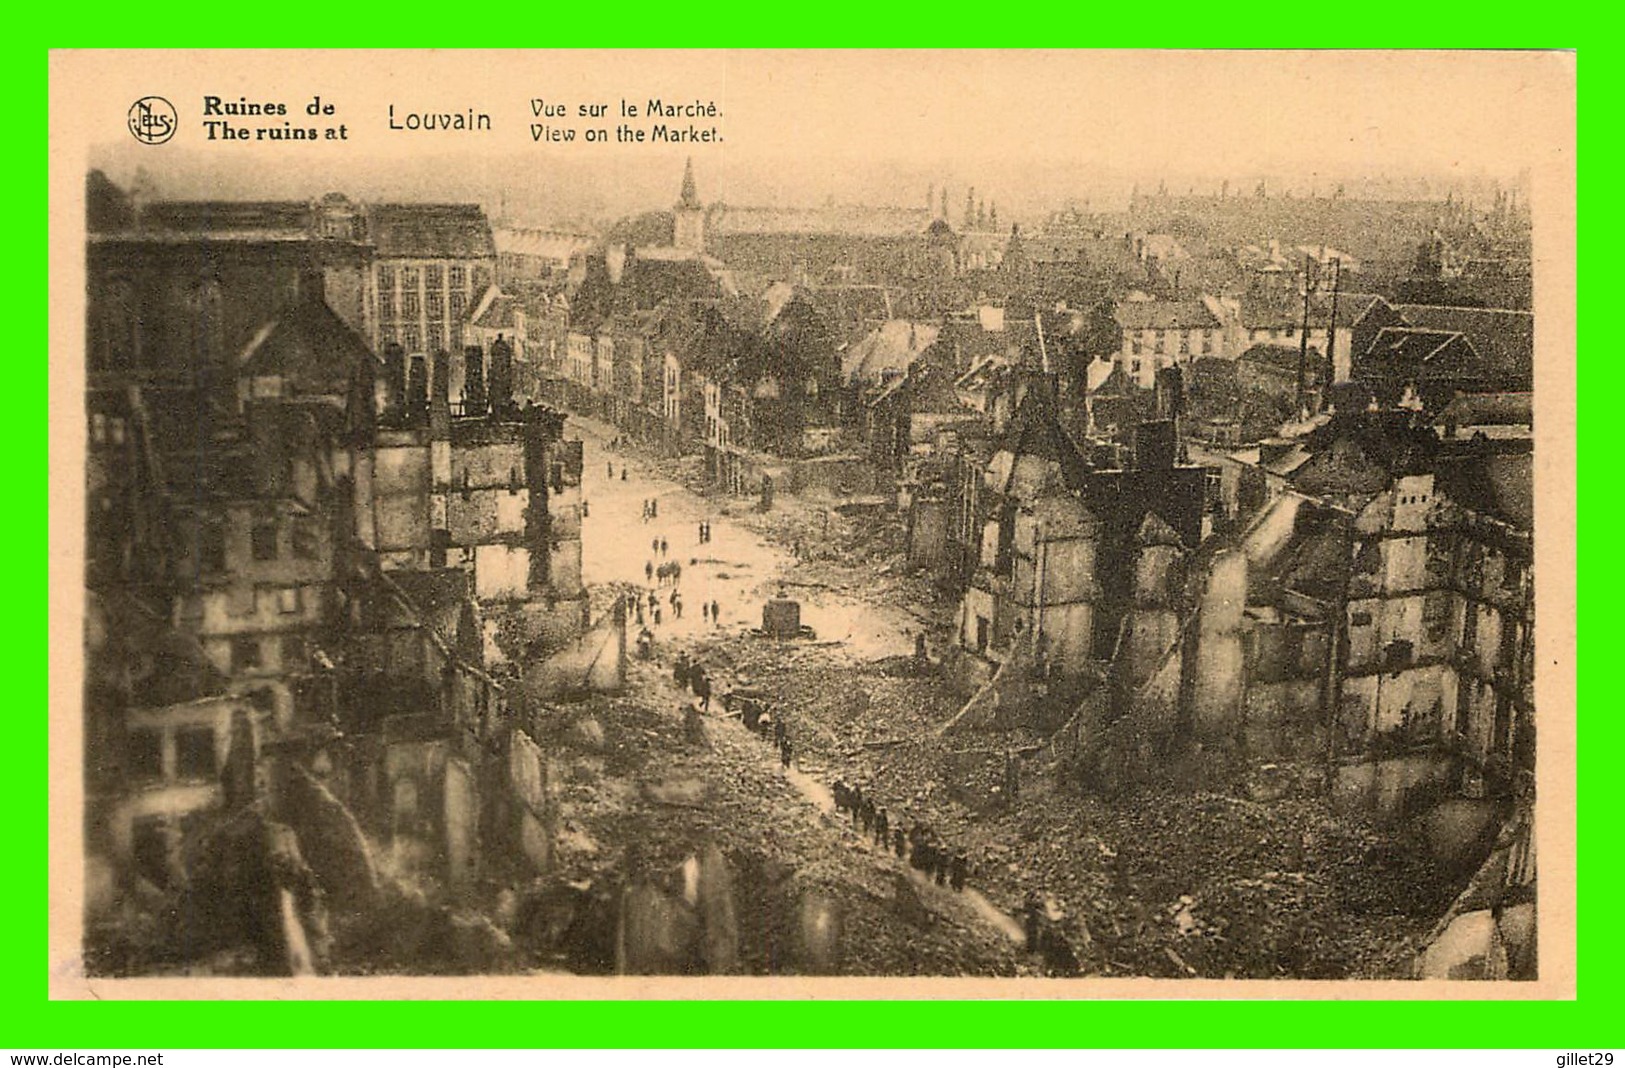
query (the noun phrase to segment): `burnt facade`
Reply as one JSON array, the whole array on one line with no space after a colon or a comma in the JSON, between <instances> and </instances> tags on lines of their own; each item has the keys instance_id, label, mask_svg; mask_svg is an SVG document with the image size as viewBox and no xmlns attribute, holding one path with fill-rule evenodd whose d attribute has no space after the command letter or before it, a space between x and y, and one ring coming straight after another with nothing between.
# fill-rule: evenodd
<instances>
[{"instance_id":1,"label":"burnt facade","mask_svg":"<svg viewBox=\"0 0 1625 1068\"><path fill-rule=\"evenodd\" d=\"M361 218L330 197L316 205L158 204L99 213L88 243L86 673L87 847L94 888L87 917L92 956L107 967L149 966L123 917L144 892L186 901L265 862L294 905L290 912L249 893L202 924L225 944L246 936L269 971L315 967L327 906L378 891L384 870L454 894L489 863L546 864L536 828L546 814L535 767L523 774L506 766L523 728L510 696L518 661L565 645L583 630L587 605L580 577L580 443L563 442L563 416L514 399L513 350L500 342L460 351L461 392L452 402L449 357L374 351L367 339L374 258ZM515 852L490 858L481 845L507 842Z\"/></svg>"}]
</instances>

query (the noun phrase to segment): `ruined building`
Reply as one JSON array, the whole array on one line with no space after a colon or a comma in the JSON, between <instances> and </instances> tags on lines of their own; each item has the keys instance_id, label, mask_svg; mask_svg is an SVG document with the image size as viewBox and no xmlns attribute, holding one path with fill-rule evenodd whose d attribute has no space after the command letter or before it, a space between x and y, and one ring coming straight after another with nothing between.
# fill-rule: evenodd
<instances>
[{"instance_id":1,"label":"ruined building","mask_svg":"<svg viewBox=\"0 0 1625 1068\"><path fill-rule=\"evenodd\" d=\"M340 543L330 517L343 511L344 436L354 376L372 358L353 328L323 298L330 279L363 277L366 251L353 241L292 239L268 223L269 208L258 206L254 226L238 226L248 205L213 226L195 205L152 210L154 223L92 233L87 251L89 286L87 353L87 736L96 787L91 798L90 849L168 883L182 824L190 814L221 803L221 777L235 744L254 752L264 734L290 738L318 729L332 717L330 630ZM180 216L199 218L199 228L186 234L174 228Z\"/></svg>"},{"instance_id":2,"label":"ruined building","mask_svg":"<svg viewBox=\"0 0 1625 1068\"><path fill-rule=\"evenodd\" d=\"M355 445L355 513L357 542L376 553L383 572L458 569L470 575L473 595L486 610L512 618L521 641L556 646L581 631L586 601L581 579L580 444L562 442L563 415L533 405L519 406L513 400L511 354L503 345L493 344L489 355L471 346L459 357L408 355L397 346L386 347L381 386L372 394L383 401L360 426ZM449 392L454 364L460 367L465 389L455 403Z\"/></svg>"},{"instance_id":3,"label":"ruined building","mask_svg":"<svg viewBox=\"0 0 1625 1068\"><path fill-rule=\"evenodd\" d=\"M1533 641L1530 454L1527 434L1441 433L1416 411L1392 410L1335 415L1298 440L1266 443L1262 450L1238 455L1243 503L1235 533L1204 549L1203 584L1189 624L1129 703L1120 725L1094 742L1121 766L1127 740L1156 736L1254 760L1299 761L1326 768L1333 789L1396 814L1417 791L1507 796L1533 764ZM1474 418L1471 404L1457 404L1458 417Z\"/></svg>"},{"instance_id":4,"label":"ruined building","mask_svg":"<svg viewBox=\"0 0 1625 1068\"><path fill-rule=\"evenodd\" d=\"M1206 476L1200 467L1179 462L1176 424L1171 418L1142 423L1135 434L1132 463L1090 462L1061 424L1051 381L1040 375L1028 383L1005 434L982 473L981 483L971 485L969 508L979 519L982 534L978 558L961 606L957 644L965 651L966 679L973 684L989 679L1012 657L1029 657L1040 675L1065 684L1098 677L1117 652L1122 625L1136 604L1136 574L1147 537L1193 549L1201 537Z\"/></svg>"},{"instance_id":5,"label":"ruined building","mask_svg":"<svg viewBox=\"0 0 1625 1068\"><path fill-rule=\"evenodd\" d=\"M379 907L389 880L408 880L436 895L461 893L489 863L546 864L546 800L539 754L512 699L517 658L540 655L580 633L586 608L580 580L580 444L562 441L562 416L512 402L512 355L499 345L462 351L462 393L451 401L447 356L374 355L362 333L372 249L353 230L276 226L277 205L139 206L109 214L88 240L86 754L87 929L93 968L148 970L250 947L252 959L218 964L235 971L315 971L330 948L329 907L348 923ZM132 918L163 900L158 916L189 926L142 941L151 921Z\"/></svg>"}]
</instances>

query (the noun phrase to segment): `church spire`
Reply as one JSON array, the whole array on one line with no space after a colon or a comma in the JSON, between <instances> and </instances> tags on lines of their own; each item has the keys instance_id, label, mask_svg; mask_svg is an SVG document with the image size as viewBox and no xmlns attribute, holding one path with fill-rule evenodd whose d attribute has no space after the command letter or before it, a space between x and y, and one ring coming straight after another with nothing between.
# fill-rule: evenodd
<instances>
[{"instance_id":1,"label":"church spire","mask_svg":"<svg viewBox=\"0 0 1625 1068\"><path fill-rule=\"evenodd\" d=\"M701 207L697 193L693 169L692 157L689 157L686 162L679 200L676 206L680 208L696 209Z\"/></svg>"},{"instance_id":2,"label":"church spire","mask_svg":"<svg viewBox=\"0 0 1625 1068\"><path fill-rule=\"evenodd\" d=\"M705 245L705 212L697 193L691 156L687 161L679 199L674 208L674 247L694 253L702 253Z\"/></svg>"}]
</instances>

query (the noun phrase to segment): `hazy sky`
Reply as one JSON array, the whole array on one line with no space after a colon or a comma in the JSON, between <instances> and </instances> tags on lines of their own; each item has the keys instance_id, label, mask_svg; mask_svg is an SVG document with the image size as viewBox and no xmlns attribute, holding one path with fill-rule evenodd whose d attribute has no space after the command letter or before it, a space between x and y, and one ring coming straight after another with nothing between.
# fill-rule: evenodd
<instances>
[{"instance_id":1,"label":"hazy sky","mask_svg":"<svg viewBox=\"0 0 1625 1068\"><path fill-rule=\"evenodd\" d=\"M489 204L506 189L511 211L606 215L670 206L685 156L694 156L703 199L737 203L854 201L923 205L928 183L947 181L956 215L968 184L1002 203L1007 218L1070 198L1119 199L1133 181L1212 189L1228 177L1234 190L1264 174L1324 192L1341 179L1384 178L1396 193L1509 176L1549 163L1573 117L1573 56L1534 53L1310 52L465 52L66 54L53 69L53 116L70 100L90 146L89 160L123 182L144 167L165 196L306 196L337 188L358 196L477 197ZM621 98L641 106L651 95L677 102L716 101L721 144L536 144L530 134L533 98L569 105L570 118L549 124L614 128ZM295 126L315 93L339 107L331 122L346 122L346 142L247 144L204 140L203 96L284 101ZM164 146L140 145L122 129L130 100L160 94L177 104L181 132ZM391 131L389 105L397 112L490 113L494 129L485 135ZM606 120L577 118L581 103L609 104Z\"/></svg>"}]
</instances>

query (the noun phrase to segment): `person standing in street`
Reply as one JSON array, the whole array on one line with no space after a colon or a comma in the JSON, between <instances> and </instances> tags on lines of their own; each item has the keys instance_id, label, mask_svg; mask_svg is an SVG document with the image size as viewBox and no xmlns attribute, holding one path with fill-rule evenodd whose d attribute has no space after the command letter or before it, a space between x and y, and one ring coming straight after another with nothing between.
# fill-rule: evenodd
<instances>
[{"instance_id":1,"label":"person standing in street","mask_svg":"<svg viewBox=\"0 0 1625 1068\"><path fill-rule=\"evenodd\" d=\"M708 602L702 601L702 621L708 622L710 619L710 607Z\"/></svg>"},{"instance_id":2,"label":"person standing in street","mask_svg":"<svg viewBox=\"0 0 1625 1068\"><path fill-rule=\"evenodd\" d=\"M1042 904L1036 893L1029 893L1026 898L1024 906L1024 930L1027 952L1034 953L1038 951L1040 939L1040 921Z\"/></svg>"},{"instance_id":3,"label":"person standing in street","mask_svg":"<svg viewBox=\"0 0 1625 1068\"><path fill-rule=\"evenodd\" d=\"M929 879L935 864L935 850L929 838L923 838L915 845L912 855L912 865Z\"/></svg>"},{"instance_id":4,"label":"person standing in street","mask_svg":"<svg viewBox=\"0 0 1625 1068\"><path fill-rule=\"evenodd\" d=\"M645 570L646 582L652 582L654 578L655 567L651 560L650 562L646 562Z\"/></svg>"},{"instance_id":5,"label":"person standing in street","mask_svg":"<svg viewBox=\"0 0 1625 1068\"><path fill-rule=\"evenodd\" d=\"M710 603L710 610L711 620L714 625L720 625L720 615L719 604L714 598Z\"/></svg>"},{"instance_id":6,"label":"person standing in street","mask_svg":"<svg viewBox=\"0 0 1625 1068\"><path fill-rule=\"evenodd\" d=\"M666 538L661 538L659 541L659 551L661 556L664 557L667 555L668 545Z\"/></svg>"}]
</instances>

